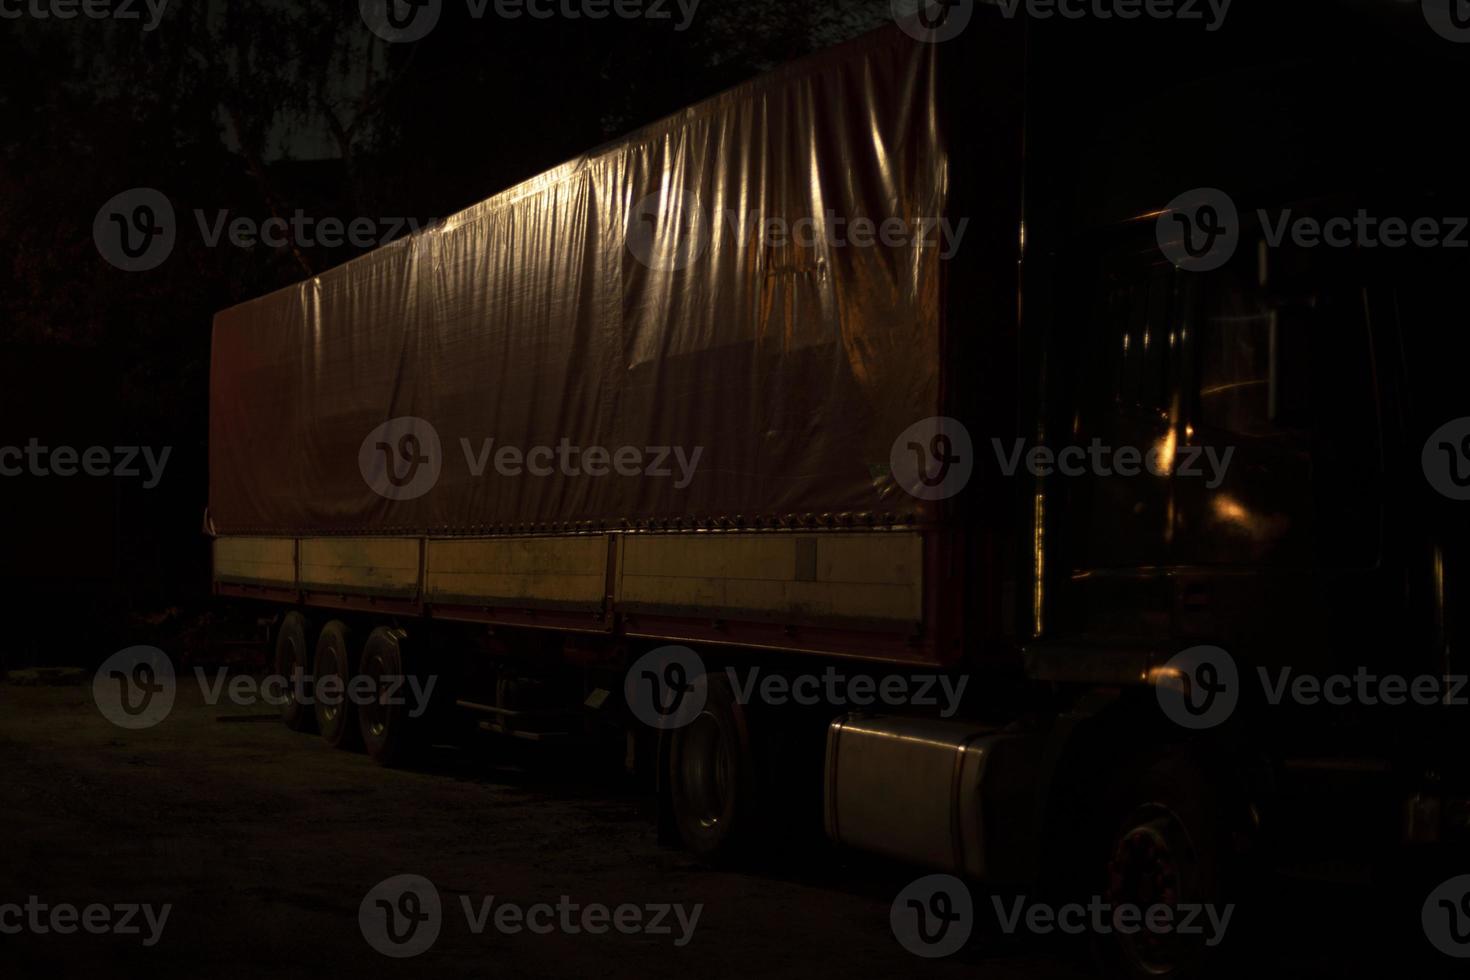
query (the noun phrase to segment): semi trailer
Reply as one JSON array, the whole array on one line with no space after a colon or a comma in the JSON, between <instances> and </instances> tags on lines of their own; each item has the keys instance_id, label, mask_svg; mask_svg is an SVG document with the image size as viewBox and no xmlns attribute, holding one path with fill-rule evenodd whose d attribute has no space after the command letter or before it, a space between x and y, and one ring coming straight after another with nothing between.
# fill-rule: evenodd
<instances>
[{"instance_id":1,"label":"semi trailer","mask_svg":"<svg viewBox=\"0 0 1470 980\"><path fill-rule=\"evenodd\" d=\"M746 82L319 276L218 313L212 333L209 517L216 594L277 608L276 672L296 679L284 720L392 765L462 723L528 742L611 740L657 788L661 831L708 860L734 860L797 825L820 825L835 842L986 884L1168 904L1224 901L1244 870L1289 852L1298 865L1374 862L1400 848L1456 841L1468 828L1464 614L1470 426L1465 387L1463 195L1444 101L1463 67L1456 48L1412 6L1347 2L1234 11L1217 30L1180 22L1041 20L983 4L936 8ZM1184 975L1206 952L1193 936L1105 940L1108 961L1139 975ZM402 705L403 676L434 678L435 705Z\"/></svg>"}]
</instances>

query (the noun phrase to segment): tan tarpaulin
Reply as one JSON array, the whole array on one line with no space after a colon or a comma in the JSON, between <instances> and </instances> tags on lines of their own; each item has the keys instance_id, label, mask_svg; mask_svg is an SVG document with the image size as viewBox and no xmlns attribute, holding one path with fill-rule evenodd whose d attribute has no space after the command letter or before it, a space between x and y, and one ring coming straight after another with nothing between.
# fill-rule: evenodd
<instances>
[{"instance_id":1,"label":"tan tarpaulin","mask_svg":"<svg viewBox=\"0 0 1470 980\"><path fill-rule=\"evenodd\" d=\"M946 214L946 157L937 104L937 48L891 28L793 64L510 189L460 214L309 281L221 312L214 321L210 434L210 508L218 533L482 532L525 529L740 519L748 526L780 519L923 510L886 474L893 440L915 421L938 414L942 246L928 221ZM903 222L904 235L863 234L862 220ZM520 475L499 472L496 455L509 446L521 455Z\"/></svg>"}]
</instances>

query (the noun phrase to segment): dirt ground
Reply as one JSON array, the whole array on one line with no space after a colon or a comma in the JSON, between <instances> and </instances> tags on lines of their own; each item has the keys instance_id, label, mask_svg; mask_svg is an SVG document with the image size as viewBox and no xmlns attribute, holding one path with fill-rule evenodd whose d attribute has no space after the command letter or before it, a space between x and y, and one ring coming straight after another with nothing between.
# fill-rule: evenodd
<instances>
[{"instance_id":1,"label":"dirt ground","mask_svg":"<svg viewBox=\"0 0 1470 980\"><path fill-rule=\"evenodd\" d=\"M196 685L180 684L178 701L163 724L126 732L101 717L87 687L0 687L0 902L141 903L175 906L155 946L143 948L147 935L0 935L4 977L405 975L535 977L972 976L980 962L989 977L1076 976L1064 963L1009 956L923 961L899 946L889 927L889 902L916 872L851 866L821 853L786 874L709 871L656 842L651 801L617 773L541 772L534 757L515 767L497 765L495 745L438 750L416 771L384 771L364 755L333 750L314 737L291 733L264 709L206 705ZM675 923L669 935L497 933L493 925L476 936L460 908L461 895L478 907L492 894L499 902L605 904L703 904L689 941ZM430 950L412 959L392 960L370 948L359 926L359 904L377 882L399 874L420 874L436 885L444 906L442 931Z\"/></svg>"},{"instance_id":2,"label":"dirt ground","mask_svg":"<svg viewBox=\"0 0 1470 980\"><path fill-rule=\"evenodd\" d=\"M0 688L0 903L143 903L174 906L155 946L145 948L142 935L0 934L0 977L450 976L687 978L811 977L1061 978L1091 975L1082 959L1048 947L997 947L981 938L945 960L923 960L900 946L889 926L890 904L903 886L923 873L817 847L754 874L711 871L656 843L651 800L617 771L577 772L528 760L506 765L493 746L436 750L425 765L411 771L382 770L364 755L332 750L315 737L291 733L266 709L207 705L196 685L180 684L178 700L165 722L144 731L124 731L99 714L88 686ZM556 904L564 895L575 904L703 906L685 943L677 924L668 935L572 932L471 932L460 900ZM443 901L442 930L430 949L413 959L389 959L368 945L358 910L375 884L402 873L431 880ZM1299 949L1293 976L1345 976L1345 953L1323 958Z\"/></svg>"}]
</instances>

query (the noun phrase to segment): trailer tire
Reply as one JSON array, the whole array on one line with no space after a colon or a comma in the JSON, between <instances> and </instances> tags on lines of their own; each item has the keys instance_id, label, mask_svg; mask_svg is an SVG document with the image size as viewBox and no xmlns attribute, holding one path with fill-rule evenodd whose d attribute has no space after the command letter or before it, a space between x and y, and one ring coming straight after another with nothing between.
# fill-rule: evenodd
<instances>
[{"instance_id":1,"label":"trailer tire","mask_svg":"<svg viewBox=\"0 0 1470 980\"><path fill-rule=\"evenodd\" d=\"M415 705L409 700L415 690L423 690L422 685L410 685L404 667L403 647L407 641L407 633L401 629L381 626L372 630L365 642L359 666L359 675L373 680L376 690L375 698L359 706L357 715L363 747L373 760L386 767L401 766L412 760L422 746L422 722L428 705Z\"/></svg>"},{"instance_id":2,"label":"trailer tire","mask_svg":"<svg viewBox=\"0 0 1470 980\"><path fill-rule=\"evenodd\" d=\"M673 822L685 846L701 859L714 864L730 864L746 854L758 835L755 762L746 711L736 699L728 679L721 671L707 674L707 697L702 711L691 722L669 733L669 791Z\"/></svg>"},{"instance_id":3,"label":"trailer tire","mask_svg":"<svg viewBox=\"0 0 1470 980\"><path fill-rule=\"evenodd\" d=\"M360 734L353 703L347 692L355 674L351 643L351 631L341 620L332 620L323 627L317 643L314 663L315 691L315 715L318 729L324 740L335 748L354 749L360 746ZM324 681L336 687L337 693L330 691L323 692Z\"/></svg>"},{"instance_id":4,"label":"trailer tire","mask_svg":"<svg viewBox=\"0 0 1470 980\"><path fill-rule=\"evenodd\" d=\"M274 655L275 674L285 680L284 700L281 706L281 719L290 730L308 733L316 728L315 714L311 706L311 674L314 651L310 643L312 626L301 612L293 610L285 614L277 631Z\"/></svg>"}]
</instances>

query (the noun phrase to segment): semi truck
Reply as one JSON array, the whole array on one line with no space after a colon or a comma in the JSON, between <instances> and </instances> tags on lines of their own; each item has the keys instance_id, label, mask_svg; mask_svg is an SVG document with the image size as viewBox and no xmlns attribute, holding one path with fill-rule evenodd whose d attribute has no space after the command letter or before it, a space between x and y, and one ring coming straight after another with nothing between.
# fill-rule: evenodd
<instances>
[{"instance_id":1,"label":"semi truck","mask_svg":"<svg viewBox=\"0 0 1470 980\"><path fill-rule=\"evenodd\" d=\"M212 331L209 516L215 593L277 609L276 672L295 678L284 721L393 766L463 723L519 740L614 745L657 792L660 832L711 862L739 860L799 825L821 826L834 842L979 883L1150 904L1225 901L1247 870L1287 856L1300 867L1329 867L1462 840L1467 827L1464 616L1470 423L1464 381L1464 202L1450 108L1463 50L1414 5L1333 2L1232 10L1227 21L1041 18L1000 5L944 4L752 79L319 276L218 313ZM1210 952L1193 936L1099 938L1104 959L1128 975L1188 976ZM435 679L435 704L414 711L393 696L405 676Z\"/></svg>"}]
</instances>

